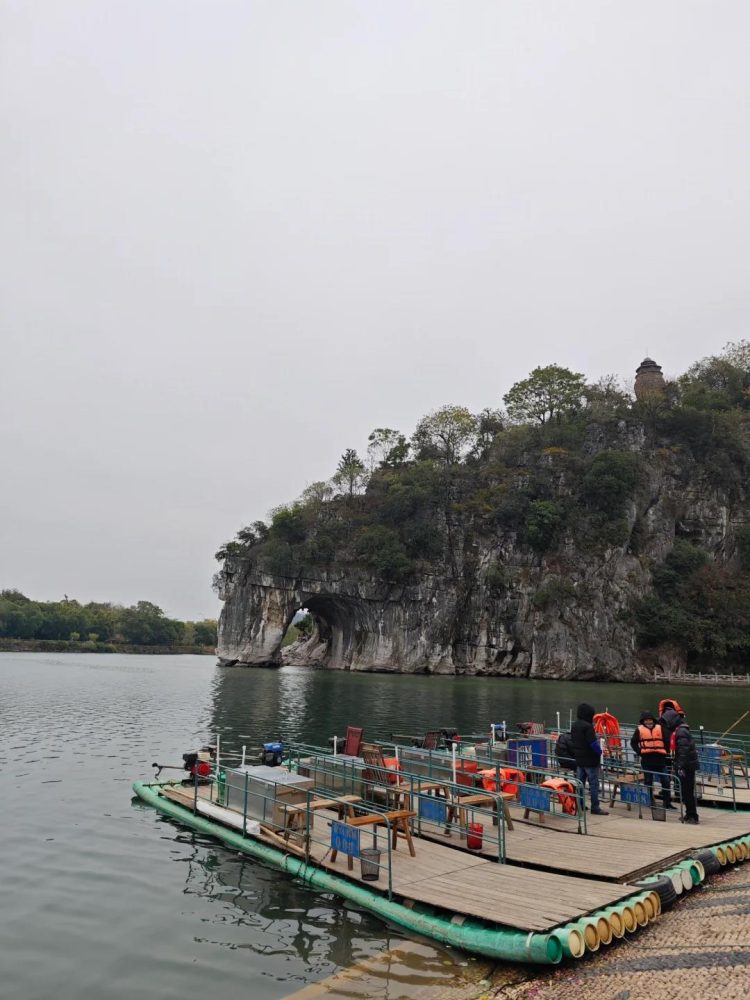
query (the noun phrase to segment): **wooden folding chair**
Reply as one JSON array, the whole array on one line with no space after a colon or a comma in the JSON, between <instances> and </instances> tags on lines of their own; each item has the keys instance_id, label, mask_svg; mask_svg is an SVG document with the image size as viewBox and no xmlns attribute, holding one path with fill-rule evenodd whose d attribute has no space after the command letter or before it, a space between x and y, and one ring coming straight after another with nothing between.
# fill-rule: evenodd
<instances>
[{"instance_id":1,"label":"wooden folding chair","mask_svg":"<svg viewBox=\"0 0 750 1000\"><path fill-rule=\"evenodd\" d=\"M363 732L363 728L359 727L347 726L346 735L343 753L349 756L356 757L360 756L360 752L362 744Z\"/></svg>"}]
</instances>

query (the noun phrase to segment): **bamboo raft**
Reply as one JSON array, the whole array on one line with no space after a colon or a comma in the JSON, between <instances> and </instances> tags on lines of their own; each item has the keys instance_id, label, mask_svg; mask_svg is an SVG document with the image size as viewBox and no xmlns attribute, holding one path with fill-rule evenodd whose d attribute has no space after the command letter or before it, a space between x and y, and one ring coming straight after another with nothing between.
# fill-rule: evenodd
<instances>
[{"instance_id":1,"label":"bamboo raft","mask_svg":"<svg viewBox=\"0 0 750 1000\"><path fill-rule=\"evenodd\" d=\"M676 885L687 888L702 881L702 866L688 857L696 848L711 846L721 863L743 860L750 855L750 817L718 810L703 810L700 827L686 826L674 821L664 823L640 822L634 811L589 818L588 836L578 836L562 818L547 816L543 827L524 817L518 806L512 805L513 829L506 839L506 863L499 865L486 844L480 851L468 851L465 840L421 819L412 829L414 856L395 838L390 857L390 883L365 881L358 866L352 866L344 853L335 857L325 843L307 842L306 848L270 828L256 823L251 830L236 811L211 802L213 786L186 787L172 782L151 785L135 782L136 795L179 822L209 834L317 888L337 894L406 929L465 950L505 960L553 964L565 957L576 958L655 919L660 911L660 896L638 881L655 873L669 873ZM342 816L342 801L332 801L316 812L316 822L326 826Z\"/></svg>"}]
</instances>

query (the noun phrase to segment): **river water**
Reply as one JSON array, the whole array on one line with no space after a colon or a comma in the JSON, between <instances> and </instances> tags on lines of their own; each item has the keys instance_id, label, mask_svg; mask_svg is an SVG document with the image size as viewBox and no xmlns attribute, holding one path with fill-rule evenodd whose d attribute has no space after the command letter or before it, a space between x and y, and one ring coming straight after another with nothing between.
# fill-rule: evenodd
<instances>
[{"instance_id":1,"label":"river water","mask_svg":"<svg viewBox=\"0 0 750 1000\"><path fill-rule=\"evenodd\" d=\"M371 736L452 726L463 732L487 730L491 721L543 720L552 725L583 699L630 722L662 694L654 686L329 673L288 667L277 671L217 667L209 657L75 654L0 653L0 689L3 876L0 882L0 994L14 1000L128 1000L139 995L156 1000L233 1000L240 995L259 1000L275 1000L402 940L399 932L327 895L299 887L285 877L178 826L131 796L132 780L151 778L153 761L180 763L182 755L218 733L227 752L283 735L307 742L321 742L350 724L361 724ZM725 728L750 705L750 690L672 688L695 725L699 719L709 728ZM436 951L437 967L446 956Z\"/></svg>"}]
</instances>

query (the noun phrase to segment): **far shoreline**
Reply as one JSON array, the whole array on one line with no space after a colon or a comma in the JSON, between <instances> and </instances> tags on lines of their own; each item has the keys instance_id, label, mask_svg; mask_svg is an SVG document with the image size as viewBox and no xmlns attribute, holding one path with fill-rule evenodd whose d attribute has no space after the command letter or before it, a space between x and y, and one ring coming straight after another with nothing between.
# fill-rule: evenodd
<instances>
[{"instance_id":1,"label":"far shoreline","mask_svg":"<svg viewBox=\"0 0 750 1000\"><path fill-rule=\"evenodd\" d=\"M29 652L65 652L113 654L184 655L205 655L216 656L215 646L138 644L63 640L29 640L0 638L0 652L24 653Z\"/></svg>"}]
</instances>

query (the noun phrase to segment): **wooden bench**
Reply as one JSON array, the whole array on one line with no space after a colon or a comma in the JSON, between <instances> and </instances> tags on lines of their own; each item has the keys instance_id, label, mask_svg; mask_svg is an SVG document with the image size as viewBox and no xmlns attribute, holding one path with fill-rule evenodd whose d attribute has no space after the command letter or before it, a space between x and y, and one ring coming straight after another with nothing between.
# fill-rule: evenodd
<instances>
[{"instance_id":1,"label":"wooden bench","mask_svg":"<svg viewBox=\"0 0 750 1000\"><path fill-rule=\"evenodd\" d=\"M355 818L355 810L362 801L361 797L354 795L346 795L331 799L323 798L311 799L309 803L284 806L285 822L283 833L283 839L288 843L292 834L305 831L307 815L323 809L337 809L338 820L344 820L345 814L349 818ZM312 827L312 815L310 824ZM309 844L304 845L309 848Z\"/></svg>"},{"instance_id":2,"label":"wooden bench","mask_svg":"<svg viewBox=\"0 0 750 1000\"><path fill-rule=\"evenodd\" d=\"M404 809L382 813L357 816L346 820L347 825L359 827L373 826L374 844L376 844L377 830L378 825L391 825L392 833L392 849L396 850L398 837L402 836L406 840L411 857L415 857L415 852L409 824L409 820L416 815L416 811L409 809ZM347 866L350 872L353 868L353 855L347 855ZM331 854L331 861L335 863L338 852L334 847Z\"/></svg>"}]
</instances>

